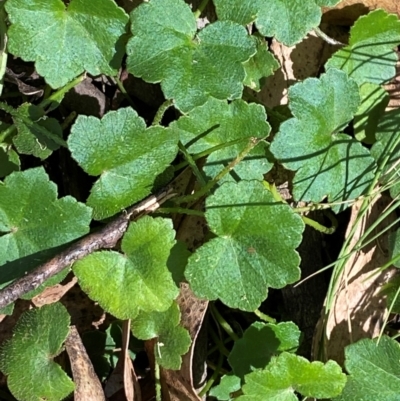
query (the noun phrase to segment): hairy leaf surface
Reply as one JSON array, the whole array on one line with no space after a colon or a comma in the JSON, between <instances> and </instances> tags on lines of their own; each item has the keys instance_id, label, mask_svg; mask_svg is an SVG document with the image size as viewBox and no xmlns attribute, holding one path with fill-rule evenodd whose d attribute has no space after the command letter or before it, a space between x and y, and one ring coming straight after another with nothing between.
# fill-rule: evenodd
<instances>
[{"instance_id":1,"label":"hairy leaf surface","mask_svg":"<svg viewBox=\"0 0 400 401\"><path fill-rule=\"evenodd\" d=\"M384 335L377 344L377 339L363 339L356 343L348 346L345 350L345 367L349 374L348 380L342 394L334 400L341 401L351 401L355 400L372 401L379 400L384 401L395 400L398 396L398 391L400 380L400 368L398 361L400 358L400 351L399 344L394 340Z\"/></svg>"},{"instance_id":2,"label":"hairy leaf surface","mask_svg":"<svg viewBox=\"0 0 400 401\"><path fill-rule=\"evenodd\" d=\"M278 69L280 65L273 55L268 50L268 46L264 38L255 35L257 46L257 53L246 62L244 64L246 75L244 82L245 85L256 91L260 91L264 78L268 77L272 75L274 71Z\"/></svg>"},{"instance_id":3,"label":"hairy leaf surface","mask_svg":"<svg viewBox=\"0 0 400 401\"><path fill-rule=\"evenodd\" d=\"M217 146L222 146L232 141L243 139L239 142L215 151L208 156L204 169L207 175L213 178L247 146L251 137L263 138L269 135L270 127L266 120L266 115L263 107L255 104L249 104L241 100L235 100L228 105L228 101L211 98L203 105L195 108L186 116L180 118L170 126L177 134L190 153L199 153ZM263 179L263 175L271 169L273 164L267 158L266 142L260 142L243 161L236 166L231 174L225 180L235 180L232 176L244 179Z\"/></svg>"},{"instance_id":4,"label":"hairy leaf surface","mask_svg":"<svg viewBox=\"0 0 400 401\"><path fill-rule=\"evenodd\" d=\"M214 0L218 17L220 20L231 20L244 25L254 22L258 30L263 36L274 37L279 41L286 45L291 46L297 43L311 30L319 25L321 17L321 8L316 4L327 5L333 1L299 0L271 0L267 1L261 0Z\"/></svg>"},{"instance_id":5,"label":"hairy leaf surface","mask_svg":"<svg viewBox=\"0 0 400 401\"><path fill-rule=\"evenodd\" d=\"M240 98L242 94L245 71L242 63L248 60L256 51L255 41L248 35L244 27L230 21L219 21L208 25L197 34L196 20L188 5L182 0L152 0L151 2L143 3L131 12L131 29L133 36L129 41L127 47L128 58L127 63L129 72L151 83L161 82L161 86L166 98L173 99L176 107L184 112L204 103L210 95L220 99L233 99Z\"/></svg>"},{"instance_id":6,"label":"hairy leaf surface","mask_svg":"<svg viewBox=\"0 0 400 401\"><path fill-rule=\"evenodd\" d=\"M116 73L123 54L123 48L117 42L121 35L125 33L125 27L128 21L128 17L124 11L116 5L113 0L97 0L94 8L92 0L72 0L67 7L61 0L8 0L5 7L12 25L8 31L9 38L8 51L26 61L34 61L37 70L53 88L61 87L78 75L86 71L93 75L103 74L112 75Z\"/></svg>"},{"instance_id":7,"label":"hairy leaf surface","mask_svg":"<svg viewBox=\"0 0 400 401\"><path fill-rule=\"evenodd\" d=\"M67 243L88 233L92 210L69 196L57 200L57 188L50 180L42 167L11 173L0 187L0 266L20 258ZM2 269L8 269L6 264Z\"/></svg>"},{"instance_id":8,"label":"hairy leaf surface","mask_svg":"<svg viewBox=\"0 0 400 401\"><path fill-rule=\"evenodd\" d=\"M8 376L8 386L12 393L17 399L27 401L37 401L41 400L58 401L69 395L74 389L74 384L58 364L54 363L53 358L61 352L62 346L68 335L69 331L70 317L64 306L60 302L31 310L25 312L18 321L14 329L12 338L2 345L0 351L0 370Z\"/></svg>"},{"instance_id":9,"label":"hairy leaf surface","mask_svg":"<svg viewBox=\"0 0 400 401\"><path fill-rule=\"evenodd\" d=\"M83 290L94 300L98 302L105 310L120 319L133 319L141 312L163 311L167 310L179 292L167 267L167 262L171 249L175 242L174 238L175 234L171 221L159 218L153 219L146 216L135 222L131 223L123 238L121 247L125 255L112 251L106 251L94 252L74 264L73 269Z\"/></svg>"},{"instance_id":10,"label":"hairy leaf surface","mask_svg":"<svg viewBox=\"0 0 400 401\"><path fill-rule=\"evenodd\" d=\"M395 76L396 72L395 68L398 58L394 50L400 43L400 22L397 16L393 14L389 14L382 9L378 9L358 19L350 31L350 38L349 45L336 52L326 64L325 68L339 68L344 71L360 85L366 82L378 84L386 83Z\"/></svg>"},{"instance_id":11,"label":"hairy leaf surface","mask_svg":"<svg viewBox=\"0 0 400 401\"><path fill-rule=\"evenodd\" d=\"M94 176L101 175L92 188L87 204L94 208L94 218L101 219L112 216L126 207L142 199L150 193L156 177L163 172L176 156L178 139L176 135L169 130L159 126L154 126L146 129L145 121L131 108L122 108L117 111L108 112L101 120L91 116L79 116L71 130L68 142L72 155L87 173Z\"/></svg>"},{"instance_id":12,"label":"hairy leaf surface","mask_svg":"<svg viewBox=\"0 0 400 401\"><path fill-rule=\"evenodd\" d=\"M231 400L230 393L237 391L241 388L241 381L239 377L231 375L224 375L221 379L219 385L212 387L210 391L210 395L222 401L227 401Z\"/></svg>"},{"instance_id":13,"label":"hairy leaf surface","mask_svg":"<svg viewBox=\"0 0 400 401\"><path fill-rule=\"evenodd\" d=\"M341 393L346 382L346 376L342 371L341 367L335 362L330 360L325 364L319 361L311 363L303 357L285 352L273 359L266 369L253 372L245 376L245 380L246 384L242 388L245 395L238 397L237 401L265 401L266 399L277 401L298 401L295 391L306 397L322 399L335 397Z\"/></svg>"},{"instance_id":14,"label":"hairy leaf surface","mask_svg":"<svg viewBox=\"0 0 400 401\"><path fill-rule=\"evenodd\" d=\"M400 172L400 167L399 163L400 155L400 109L394 109L385 113L380 120L376 132L376 142L371 149L371 153L378 165L383 168L382 172L383 174L380 178L380 182L390 184L390 194L394 199L400 192L400 184L398 181L398 176Z\"/></svg>"},{"instance_id":15,"label":"hairy leaf surface","mask_svg":"<svg viewBox=\"0 0 400 401\"><path fill-rule=\"evenodd\" d=\"M257 322L253 324L244 332L243 337L236 341L230 354L228 360L233 370L234 374L242 378L253 370L267 366L270 361L272 356L276 355L284 351L296 351L299 345L299 341L301 333L296 325L292 322L284 322L277 324L265 324L261 322Z\"/></svg>"},{"instance_id":16,"label":"hairy leaf surface","mask_svg":"<svg viewBox=\"0 0 400 401\"><path fill-rule=\"evenodd\" d=\"M181 313L177 304L173 302L170 308L163 312L152 312L148 313L142 312L132 321L132 332L138 339L147 340L157 338L155 357L159 364L166 369L171 369L176 370L180 369L181 363L181 355L185 354L189 349L191 343L191 339L188 331L179 325L181 317Z\"/></svg>"},{"instance_id":17,"label":"hairy leaf surface","mask_svg":"<svg viewBox=\"0 0 400 401\"><path fill-rule=\"evenodd\" d=\"M295 199L299 201L319 202L327 195L330 202L343 201L357 197L364 192L372 180L375 164L368 150L349 136L340 132L352 118L357 110L359 103L358 85L342 71L335 69L330 69L327 73L322 75L320 79L310 78L291 87L289 91L290 108L294 117L282 123L279 131L272 143L270 148L275 157L282 162L285 167L296 172L293 182L293 194ZM336 211L342 210L347 206L342 205L332 208Z\"/></svg>"},{"instance_id":18,"label":"hairy leaf surface","mask_svg":"<svg viewBox=\"0 0 400 401\"><path fill-rule=\"evenodd\" d=\"M211 300L218 298L228 306L250 311L255 310L266 297L268 287L279 288L296 281L300 275L299 265L300 259L295 249L300 243L304 225L300 216L294 213L288 205L276 202L270 192L266 190L262 183L257 181L241 181L237 183L224 183L206 202L206 219L211 230L217 237L202 245L189 259L185 275L196 295Z\"/></svg>"},{"instance_id":19,"label":"hairy leaf surface","mask_svg":"<svg viewBox=\"0 0 400 401\"><path fill-rule=\"evenodd\" d=\"M57 150L64 141L62 139L62 130L61 126L56 119L46 117L43 109L37 106L26 103L18 108L17 112L13 115L13 119L18 131L18 135L13 138L13 142L18 152L22 154L31 154L42 159L47 158L55 150Z\"/></svg>"}]
</instances>

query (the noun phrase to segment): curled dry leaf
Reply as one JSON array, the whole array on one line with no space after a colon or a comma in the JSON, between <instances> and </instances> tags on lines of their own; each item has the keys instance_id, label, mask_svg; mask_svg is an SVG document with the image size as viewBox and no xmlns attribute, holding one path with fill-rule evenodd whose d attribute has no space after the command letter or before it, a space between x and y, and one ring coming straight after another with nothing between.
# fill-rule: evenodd
<instances>
[{"instance_id":1,"label":"curled dry leaf","mask_svg":"<svg viewBox=\"0 0 400 401\"><path fill-rule=\"evenodd\" d=\"M77 279L74 275L67 283L63 284L57 284L54 286L46 288L43 292L32 298L32 303L37 307L41 307L41 306L57 302L77 283Z\"/></svg>"},{"instance_id":2,"label":"curled dry leaf","mask_svg":"<svg viewBox=\"0 0 400 401\"><path fill-rule=\"evenodd\" d=\"M352 254L348 260L338 280L338 285L326 326L325 358L335 360L339 363L344 364L344 347L363 338L373 338L379 335L387 310L385 297L380 292L383 285L387 283L394 273L394 269L388 269L380 273L378 269L390 260L389 243L389 234L393 228L381 234L372 242L360 250ZM353 247L363 234L370 226L379 217L390 202L390 197L377 195L372 202L368 212L360 224L351 241ZM317 326L316 335L314 336L313 355L320 355L320 339L322 338L323 322L321 319ZM395 221L396 217L392 212L371 234L376 235ZM346 236L350 232L359 211L361 203L355 203L352 208L351 217Z\"/></svg>"},{"instance_id":3,"label":"curled dry leaf","mask_svg":"<svg viewBox=\"0 0 400 401\"><path fill-rule=\"evenodd\" d=\"M86 401L91 400L102 401L106 400L101 384L95 372L92 364L87 354L84 346L77 330L75 326L71 326L69 334L66 341L66 350L70 360L73 377L75 385L74 398L75 401Z\"/></svg>"},{"instance_id":4,"label":"curled dry leaf","mask_svg":"<svg viewBox=\"0 0 400 401\"><path fill-rule=\"evenodd\" d=\"M181 312L181 325L189 331L192 342L188 353L182 356L182 364L180 370L176 371L163 369L161 371L161 380L163 389L163 393L167 400L172 401L200 401L201 399L197 394L197 390L202 383L198 378L202 376L205 372L205 359L198 350L202 348L201 343L196 349L196 343L201 329L208 305L208 301L198 299L192 292L187 283L181 283L180 290L180 294L177 299L178 304ZM177 227L177 239L184 242L191 251L201 245L204 241L204 237L207 230L207 226L204 218L192 215L183 217L178 215L174 223ZM192 193L193 176L189 170L181 176L175 187L178 193ZM196 209L201 210L203 206L197 204Z\"/></svg>"},{"instance_id":5,"label":"curled dry leaf","mask_svg":"<svg viewBox=\"0 0 400 401\"><path fill-rule=\"evenodd\" d=\"M122 349L116 366L114 370L107 381L105 392L107 399L111 401L115 400L138 401L142 401L140 386L138 382L138 379L134 370L133 364L128 352L130 332L130 320L124 320L122 327Z\"/></svg>"}]
</instances>

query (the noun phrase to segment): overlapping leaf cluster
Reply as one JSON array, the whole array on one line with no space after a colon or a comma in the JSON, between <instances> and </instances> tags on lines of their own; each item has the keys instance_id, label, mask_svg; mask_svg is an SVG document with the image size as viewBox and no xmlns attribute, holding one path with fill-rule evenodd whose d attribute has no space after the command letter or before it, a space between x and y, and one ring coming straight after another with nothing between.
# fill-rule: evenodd
<instances>
[{"instance_id":1,"label":"overlapping leaf cluster","mask_svg":"<svg viewBox=\"0 0 400 401\"><path fill-rule=\"evenodd\" d=\"M1 127L13 140L1 145L0 172L5 178L0 188L0 285L13 281L65 244L88 233L91 219L102 220L113 216L152 193L166 169L173 169L179 150L194 169L201 191L220 177L212 191L205 191L205 218L212 235L190 255L179 276L188 282L196 296L210 300L218 299L230 307L254 312L266 298L269 288L281 288L300 279L300 258L296 248L300 245L305 223L300 215L262 180L276 163L293 172L293 200L305 202L330 202L335 213L344 210L349 202L366 193L375 180L377 170L385 175L381 183L390 185L392 196L398 196L398 160L400 153L397 110L384 114L386 98L381 85L394 76L397 57L392 49L400 43L400 21L381 9L360 18L351 30L349 43L327 61L324 74L293 85L289 90L290 117L272 134L264 107L241 100L246 87L257 91L279 65L267 48L266 36L290 46L299 42L320 23L321 7L334 5L338 1L296 0L213 0L218 20L198 29L195 14L183 0L149 0L128 14L112 0L97 0L95 8L90 0L71 0L68 5L59 0L7 0L5 7L10 24L8 50L12 55L34 63L37 71L53 89L62 87L82 73L115 77L126 52L128 72L150 83L159 83L165 97L177 109L176 120L167 126L149 125L131 107L108 112L101 119L79 115L65 139L59 122L46 116L45 105L22 104L18 109L2 106L12 117L15 127ZM130 223L118 250L96 252L75 263L73 270L85 292L108 312L121 319L132 319L132 333L142 340L156 339L156 362L168 369L180 369L181 357L190 347L190 336L179 324L180 312L175 300L180 290L171 267L173 250L178 248L171 218L145 217ZM228 359L234 375L224 377L211 393L220 399L227 399L244 384L239 400L296 399L295 391L306 397L331 398L341 395L339 400L384 398L369 387L374 365L379 365L382 383L388 381L389 399L396 387L388 378L399 373L381 360L384 353L389 359L398 354L398 345L386 338L379 347L368 340L347 348L349 383L336 362L310 362L294 354L299 342L299 331L293 323L270 324L256 323L236 342ZM0 367L10 378L10 390L23 400L29 391L39 398L60 399L73 390L70 381L51 360L65 339L69 323L60 304L25 314L12 341L3 346ZM84 172L96 178L85 206L69 196L57 199L57 190L42 168L20 171L19 153L44 159L61 146L66 147ZM48 377L38 386L33 375L25 388L17 372L19 363L32 364L33 352L24 353L34 338L23 333L44 333L49 342L36 344L32 350L47 355L40 372ZM250 35L245 26L253 22L258 34ZM56 377L62 386L54 393L50 392ZM51 314L58 314L57 328L51 327ZM360 359L368 368L368 375L361 374ZM347 128L354 118L354 138ZM270 339L254 350L254 346L261 339ZM363 143L373 144L371 151Z\"/></svg>"}]
</instances>

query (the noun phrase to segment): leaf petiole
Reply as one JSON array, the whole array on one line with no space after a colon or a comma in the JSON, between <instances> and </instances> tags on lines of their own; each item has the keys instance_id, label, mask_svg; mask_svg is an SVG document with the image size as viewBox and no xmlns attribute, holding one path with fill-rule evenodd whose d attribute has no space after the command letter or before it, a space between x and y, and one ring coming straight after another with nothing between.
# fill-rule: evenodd
<instances>
[{"instance_id":1,"label":"leaf petiole","mask_svg":"<svg viewBox=\"0 0 400 401\"><path fill-rule=\"evenodd\" d=\"M194 16L196 19L199 18L202 13L206 7L209 1L210 0L202 0L202 1L199 6L197 10L194 12Z\"/></svg>"},{"instance_id":2,"label":"leaf petiole","mask_svg":"<svg viewBox=\"0 0 400 401\"><path fill-rule=\"evenodd\" d=\"M51 105L52 102L60 103L61 100L66 93L81 82L86 78L86 74L82 74L61 88L54 92L47 98L43 100L39 104L38 106L44 109L45 108Z\"/></svg>"},{"instance_id":3,"label":"leaf petiole","mask_svg":"<svg viewBox=\"0 0 400 401\"><path fill-rule=\"evenodd\" d=\"M185 202L190 202L198 199L205 195L226 175L239 163L240 163L255 146L265 138L258 139L256 138L251 138L249 143L243 151L233 160L215 177L211 180L203 187L198 191L193 194L179 197L172 200L177 204Z\"/></svg>"}]
</instances>

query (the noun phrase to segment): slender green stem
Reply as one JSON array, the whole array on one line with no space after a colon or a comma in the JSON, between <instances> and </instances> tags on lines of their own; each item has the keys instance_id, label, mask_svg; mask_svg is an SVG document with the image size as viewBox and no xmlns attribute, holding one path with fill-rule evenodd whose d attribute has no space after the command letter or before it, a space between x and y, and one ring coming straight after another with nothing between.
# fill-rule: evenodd
<instances>
[{"instance_id":1,"label":"slender green stem","mask_svg":"<svg viewBox=\"0 0 400 401\"><path fill-rule=\"evenodd\" d=\"M20 120L29 128L33 128L38 131L43 135L50 139L60 146L67 147L66 142L61 138L45 128L29 118L26 117L16 109L15 109L8 105L0 101L0 109L16 117ZM0 142L12 134L16 129L15 124L14 126L9 127L0 134Z\"/></svg>"},{"instance_id":2,"label":"slender green stem","mask_svg":"<svg viewBox=\"0 0 400 401\"><path fill-rule=\"evenodd\" d=\"M61 126L63 131L71 125L73 121L76 117L77 113L74 111L72 111L64 120Z\"/></svg>"},{"instance_id":3,"label":"slender green stem","mask_svg":"<svg viewBox=\"0 0 400 401\"><path fill-rule=\"evenodd\" d=\"M17 130L15 125L11 125L1 132L0 133L0 143L6 142L5 141L9 136L11 136L16 133Z\"/></svg>"},{"instance_id":4,"label":"slender green stem","mask_svg":"<svg viewBox=\"0 0 400 401\"><path fill-rule=\"evenodd\" d=\"M198 210L189 209L178 207L174 207L176 208L158 208L155 213L167 214L171 214L171 213L191 215L197 216L204 217L205 212Z\"/></svg>"},{"instance_id":5,"label":"slender green stem","mask_svg":"<svg viewBox=\"0 0 400 401\"><path fill-rule=\"evenodd\" d=\"M221 369L223 364L224 358L224 354L220 353L218 361L216 368L213 373L209 380L207 382L203 389L200 391L199 396L201 399L208 392L214 383L215 381L221 373Z\"/></svg>"},{"instance_id":6,"label":"slender green stem","mask_svg":"<svg viewBox=\"0 0 400 401\"><path fill-rule=\"evenodd\" d=\"M127 92L123 85L122 81L116 76L114 77L112 77L115 81L120 91L124 96L129 103L132 108L136 109L136 106L134 102L130 96Z\"/></svg>"},{"instance_id":7,"label":"slender green stem","mask_svg":"<svg viewBox=\"0 0 400 401\"><path fill-rule=\"evenodd\" d=\"M264 186L270 191L273 196L275 201L280 202L287 203L282 197L278 190L277 189L275 184L271 184L266 181L263 181Z\"/></svg>"},{"instance_id":8,"label":"slender green stem","mask_svg":"<svg viewBox=\"0 0 400 401\"><path fill-rule=\"evenodd\" d=\"M210 348L207 352L208 355L212 355L211 354L219 349L218 345L214 345L214 346ZM223 341L224 348L226 349L225 344L230 342L233 341L232 338L228 337Z\"/></svg>"},{"instance_id":9,"label":"slender green stem","mask_svg":"<svg viewBox=\"0 0 400 401\"><path fill-rule=\"evenodd\" d=\"M210 304L210 308L212 315L216 321L225 331L234 341L236 341L240 338L238 336L233 330L229 324L222 316L217 309L214 304Z\"/></svg>"},{"instance_id":10,"label":"slender green stem","mask_svg":"<svg viewBox=\"0 0 400 401\"><path fill-rule=\"evenodd\" d=\"M223 342L220 337L216 334L214 329L213 329L210 324L208 331L209 329L209 334L210 334L212 339L216 345L216 350L217 350L222 354L227 357L228 357L230 353L228 349L225 346Z\"/></svg>"},{"instance_id":11,"label":"slender green stem","mask_svg":"<svg viewBox=\"0 0 400 401\"><path fill-rule=\"evenodd\" d=\"M152 123L153 127L155 125L160 125L163 117L167 109L173 105L173 101L171 100L167 100L161 105L156 114Z\"/></svg>"},{"instance_id":12,"label":"slender green stem","mask_svg":"<svg viewBox=\"0 0 400 401\"><path fill-rule=\"evenodd\" d=\"M325 234L333 234L337 228L335 224L331 227L326 227L316 221L305 216L301 216L302 219L304 223Z\"/></svg>"},{"instance_id":13,"label":"slender green stem","mask_svg":"<svg viewBox=\"0 0 400 401\"><path fill-rule=\"evenodd\" d=\"M202 1L199 6L197 10L194 12L194 16L196 19L199 18L202 13L206 7L209 1L210 0L202 0Z\"/></svg>"},{"instance_id":14,"label":"slender green stem","mask_svg":"<svg viewBox=\"0 0 400 401\"><path fill-rule=\"evenodd\" d=\"M178 144L179 149L184 156L186 160L191 168L201 187L206 186L207 182L206 178L203 172L201 171L200 170L190 154L182 143L183 142L179 141Z\"/></svg>"},{"instance_id":15,"label":"slender green stem","mask_svg":"<svg viewBox=\"0 0 400 401\"><path fill-rule=\"evenodd\" d=\"M54 92L47 98L40 102L38 106L44 109L54 102L60 102L63 97L66 93L85 79L86 75L87 74L82 74L67 84L63 87Z\"/></svg>"},{"instance_id":16,"label":"slender green stem","mask_svg":"<svg viewBox=\"0 0 400 401\"><path fill-rule=\"evenodd\" d=\"M254 312L260 319L269 323L276 323L276 319L273 318L265 314L258 309L257 308Z\"/></svg>"},{"instance_id":17,"label":"slender green stem","mask_svg":"<svg viewBox=\"0 0 400 401\"><path fill-rule=\"evenodd\" d=\"M328 44L338 46L344 46L344 44L339 41L338 41L335 39L330 37L321 30L320 28L316 27L315 26L314 31L318 37L319 37L328 43Z\"/></svg>"},{"instance_id":18,"label":"slender green stem","mask_svg":"<svg viewBox=\"0 0 400 401\"><path fill-rule=\"evenodd\" d=\"M226 175L241 161L247 156L247 154L263 139L256 139L252 138L249 143L243 151L232 161L213 179L209 181L206 185L192 195L188 195L179 197L172 200L177 204L185 202L190 202L198 199L204 196Z\"/></svg>"},{"instance_id":19,"label":"slender green stem","mask_svg":"<svg viewBox=\"0 0 400 401\"><path fill-rule=\"evenodd\" d=\"M220 144L193 155L191 156L194 161L196 161L211 154L212 153L221 149L223 149L233 145L241 143L247 140L247 138L243 139L244 138L240 138L235 140L234 140ZM184 161L175 166L175 171L179 171L180 170L188 165L188 161Z\"/></svg>"}]
</instances>

